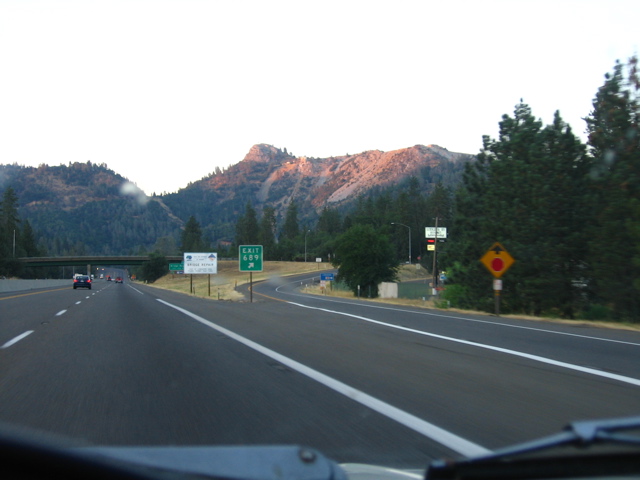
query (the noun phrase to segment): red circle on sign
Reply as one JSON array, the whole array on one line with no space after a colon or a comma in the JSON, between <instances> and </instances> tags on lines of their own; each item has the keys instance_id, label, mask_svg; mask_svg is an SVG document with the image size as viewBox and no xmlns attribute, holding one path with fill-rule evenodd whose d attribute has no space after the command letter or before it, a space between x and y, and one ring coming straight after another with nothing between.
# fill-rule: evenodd
<instances>
[{"instance_id":1,"label":"red circle on sign","mask_svg":"<svg viewBox=\"0 0 640 480\"><path fill-rule=\"evenodd\" d=\"M491 262L491 267L493 271L498 272L502 271L504 267L504 262L502 258L496 257Z\"/></svg>"}]
</instances>

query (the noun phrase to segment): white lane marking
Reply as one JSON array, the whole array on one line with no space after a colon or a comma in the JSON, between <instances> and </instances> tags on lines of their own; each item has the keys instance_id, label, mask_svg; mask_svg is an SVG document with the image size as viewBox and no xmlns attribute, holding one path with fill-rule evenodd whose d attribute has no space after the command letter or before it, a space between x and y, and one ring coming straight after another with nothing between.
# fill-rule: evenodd
<instances>
[{"instance_id":1,"label":"white lane marking","mask_svg":"<svg viewBox=\"0 0 640 480\"><path fill-rule=\"evenodd\" d=\"M144 295L144 293L143 292L128 284L129 288L133 289L133 290L142 295Z\"/></svg>"},{"instance_id":2,"label":"white lane marking","mask_svg":"<svg viewBox=\"0 0 640 480\"><path fill-rule=\"evenodd\" d=\"M352 314L321 308L308 306L292 302L287 303L304 308L318 310L333 314L346 316L383 326L444 340L490 350L524 358L543 363L602 377L630 384L636 386L640 386L640 379L625 376L559 361L548 358L517 351L475 342L454 338L396 325Z\"/></svg>"},{"instance_id":3,"label":"white lane marking","mask_svg":"<svg viewBox=\"0 0 640 480\"><path fill-rule=\"evenodd\" d=\"M66 308L65 310L62 310L55 314L57 315L54 316L60 316L67 312Z\"/></svg>"},{"instance_id":4,"label":"white lane marking","mask_svg":"<svg viewBox=\"0 0 640 480\"><path fill-rule=\"evenodd\" d=\"M347 397L358 402L439 443L464 456L470 456L486 454L492 452L485 448L393 406L354 388L348 385L276 352L209 321L187 310L160 299L156 300L227 336L297 371Z\"/></svg>"},{"instance_id":5,"label":"white lane marking","mask_svg":"<svg viewBox=\"0 0 640 480\"><path fill-rule=\"evenodd\" d=\"M13 345L18 342L32 333L33 333L33 329L25 332L9 341L4 344L4 345L0 346L0 349L5 349Z\"/></svg>"},{"instance_id":6,"label":"white lane marking","mask_svg":"<svg viewBox=\"0 0 640 480\"><path fill-rule=\"evenodd\" d=\"M546 333L582 338L591 340L623 344L635 346L640 346L640 343L591 336L551 330L539 328L508 324L499 322L447 315L428 312L424 312L393 307L349 302L331 299L323 296L314 296L313 299L334 303L350 305L355 305L370 308L384 310L388 310L426 316L431 316L443 318L460 320L475 323L480 323L518 329L529 330ZM280 288L287 285L299 283L297 281L277 287L276 290L280 293L293 296L308 298L310 295L299 294L287 292L280 292Z\"/></svg>"},{"instance_id":7,"label":"white lane marking","mask_svg":"<svg viewBox=\"0 0 640 480\"><path fill-rule=\"evenodd\" d=\"M76 305L81 304L81 301L78 301L75 303Z\"/></svg>"}]
</instances>

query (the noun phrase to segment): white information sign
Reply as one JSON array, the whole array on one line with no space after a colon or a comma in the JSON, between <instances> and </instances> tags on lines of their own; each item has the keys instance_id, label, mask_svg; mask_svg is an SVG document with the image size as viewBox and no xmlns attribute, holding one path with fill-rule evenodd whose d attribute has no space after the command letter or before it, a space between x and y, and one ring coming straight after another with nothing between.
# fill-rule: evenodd
<instances>
[{"instance_id":1,"label":"white information sign","mask_svg":"<svg viewBox=\"0 0 640 480\"><path fill-rule=\"evenodd\" d=\"M217 274L217 253L206 252L204 253L184 252L184 274Z\"/></svg>"},{"instance_id":2,"label":"white information sign","mask_svg":"<svg viewBox=\"0 0 640 480\"><path fill-rule=\"evenodd\" d=\"M436 238L436 228L434 227L425 227L425 238ZM447 237L447 228L445 227L438 227L437 230L437 238L442 239L446 239Z\"/></svg>"}]
</instances>

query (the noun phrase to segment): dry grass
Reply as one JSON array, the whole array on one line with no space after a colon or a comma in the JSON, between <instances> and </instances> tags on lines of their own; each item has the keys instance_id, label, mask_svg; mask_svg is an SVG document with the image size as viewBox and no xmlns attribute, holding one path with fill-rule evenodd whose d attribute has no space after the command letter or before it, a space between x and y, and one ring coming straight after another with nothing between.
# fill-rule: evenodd
<instances>
[{"instance_id":1,"label":"dry grass","mask_svg":"<svg viewBox=\"0 0 640 480\"><path fill-rule=\"evenodd\" d=\"M198 297L235 301L244 300L244 296L236 290L237 286L249 283L249 274L238 272L238 262L231 260L219 260L218 265L218 274L211 276L210 297L209 293L209 279L207 275L193 275L194 295ZM332 265L328 263L296 262L264 262L264 271L253 273L253 282L303 273L309 273L331 269ZM522 315L501 315L505 318L532 320L542 322L569 324L575 326L585 326L622 329L640 331L640 325L635 324L578 320L570 320ZM168 274L155 282L150 286L189 294L190 282L189 275ZM408 299L369 299L365 296L360 299L378 303L435 309L439 309L432 300ZM399 280L404 281L429 279L427 272L422 268L417 269L415 265L403 265L399 271ZM309 285L303 289L306 293L343 298L355 298L354 294L350 291L326 289L322 290L319 285ZM459 313L492 316L485 312L464 310L449 308L441 310Z\"/></svg>"},{"instance_id":2,"label":"dry grass","mask_svg":"<svg viewBox=\"0 0 640 480\"><path fill-rule=\"evenodd\" d=\"M248 283L250 279L250 273L242 273L238 271L238 260L219 260L217 266L218 273L210 276L206 275L193 275L193 293L196 297L239 301L245 297L237 291L235 287ZM303 273L325 270L332 268L329 263L301 262L264 262L264 272L253 272L253 282L269 279L275 277L281 277ZM150 285L155 287L189 294L191 283L190 275L168 274Z\"/></svg>"},{"instance_id":3,"label":"dry grass","mask_svg":"<svg viewBox=\"0 0 640 480\"><path fill-rule=\"evenodd\" d=\"M579 327L579 326L618 329L634 331L640 331L640 325L631 323L623 323L608 321L574 320L544 317L538 317L521 314L508 314L500 316L503 318L527 320L550 323L564 324ZM436 309L452 313L471 314L485 316L496 316L485 312L479 311L465 310L453 308L443 308L435 304L433 300L410 299L396 298L387 298L383 299L377 298L369 298L361 296L360 300L370 301L375 303ZM321 295L333 297L355 299L356 297L351 291L326 289L322 290L319 285L307 286L303 291L310 294Z\"/></svg>"},{"instance_id":4,"label":"dry grass","mask_svg":"<svg viewBox=\"0 0 640 480\"><path fill-rule=\"evenodd\" d=\"M529 320L541 322L564 324L578 327L583 326L618 329L636 331L640 331L640 325L632 323L626 323L607 321L577 320L573 320L545 317L538 317L521 314L509 314L500 316L503 318ZM371 299L361 296L360 300L364 300L377 303L437 309L449 312L487 316L496 316L486 312L478 311L465 310L453 308L443 308L435 304L433 300L409 299L396 298L394 299L381 299L379 298ZM398 280L403 281L431 279L423 268L418 269L413 265L403 265L399 271ZM350 291L341 290L321 289L319 285L315 285L303 289L307 293L312 294L354 299L355 295Z\"/></svg>"}]
</instances>

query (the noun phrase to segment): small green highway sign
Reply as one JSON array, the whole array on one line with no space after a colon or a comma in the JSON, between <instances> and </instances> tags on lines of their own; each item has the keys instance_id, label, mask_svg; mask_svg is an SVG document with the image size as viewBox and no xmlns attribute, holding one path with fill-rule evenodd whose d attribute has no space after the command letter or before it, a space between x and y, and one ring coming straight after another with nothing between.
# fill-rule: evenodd
<instances>
[{"instance_id":1,"label":"small green highway sign","mask_svg":"<svg viewBox=\"0 0 640 480\"><path fill-rule=\"evenodd\" d=\"M184 269L184 263L180 262L182 263L169 263L169 270L172 271L183 271Z\"/></svg>"},{"instance_id":2,"label":"small green highway sign","mask_svg":"<svg viewBox=\"0 0 640 480\"><path fill-rule=\"evenodd\" d=\"M239 248L239 272L263 272L263 245L241 245Z\"/></svg>"}]
</instances>

